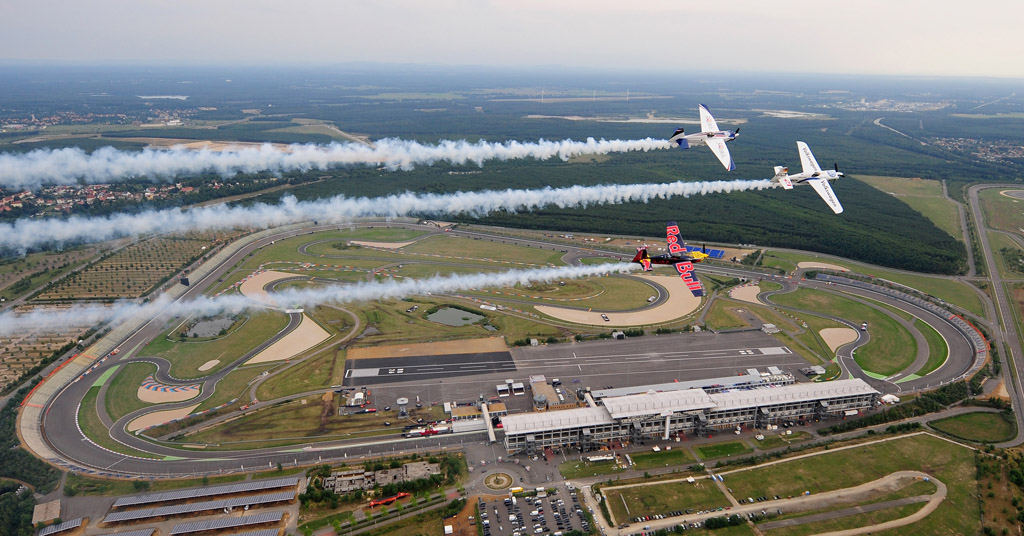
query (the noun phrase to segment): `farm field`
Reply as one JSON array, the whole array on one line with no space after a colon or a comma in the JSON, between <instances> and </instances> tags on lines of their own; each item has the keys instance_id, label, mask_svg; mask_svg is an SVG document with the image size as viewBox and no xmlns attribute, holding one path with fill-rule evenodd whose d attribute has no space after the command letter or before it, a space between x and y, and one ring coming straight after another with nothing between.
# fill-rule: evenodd
<instances>
[{"instance_id":1,"label":"farm field","mask_svg":"<svg viewBox=\"0 0 1024 536\"><path fill-rule=\"evenodd\" d=\"M769 265L769 258L776 264L788 267L787 272L795 270L797 262L822 262L842 266L860 274L869 275L908 286L944 300L981 316L984 312L980 299L970 284L947 278L904 272L870 266L843 259L827 258L812 255L778 251L773 250L766 253L765 265Z\"/></svg>"},{"instance_id":2,"label":"farm field","mask_svg":"<svg viewBox=\"0 0 1024 536\"><path fill-rule=\"evenodd\" d=\"M45 283L78 267L97 254L101 248L96 246L79 248L57 253L31 253L21 258L4 259L0 264L0 296L9 301L32 291Z\"/></svg>"},{"instance_id":3,"label":"farm field","mask_svg":"<svg viewBox=\"0 0 1024 536\"><path fill-rule=\"evenodd\" d=\"M780 305L811 310L826 315L832 315L854 321L867 321L870 326L871 340L855 352L856 361L864 370L885 376L891 375L903 370L913 362L917 351L916 343L910 333L889 316L865 305L840 296L815 290L801 288L794 292L774 295L771 299Z\"/></svg>"},{"instance_id":4,"label":"farm field","mask_svg":"<svg viewBox=\"0 0 1024 536\"><path fill-rule=\"evenodd\" d=\"M907 178L872 176L857 176L855 180L860 180L879 190L889 193L919 212L934 223L938 227L955 238L960 239L962 235L959 223L959 215L955 203L943 196L941 182L937 180L914 178Z\"/></svg>"},{"instance_id":5,"label":"farm field","mask_svg":"<svg viewBox=\"0 0 1024 536\"><path fill-rule=\"evenodd\" d=\"M92 326L80 323L62 326L61 329L51 329L27 331L8 336L0 337L0 390L15 380L25 372L51 356L57 351L85 336ZM60 305L46 305L44 306L27 306L16 308L17 312L26 312L45 309L58 309L64 307Z\"/></svg>"},{"instance_id":6,"label":"farm field","mask_svg":"<svg viewBox=\"0 0 1024 536\"><path fill-rule=\"evenodd\" d=\"M202 255L212 246L212 241L193 238L157 237L128 246L63 279L41 293L36 299L40 301L57 301L91 299L107 300L122 298L136 298L146 295L169 277Z\"/></svg>"},{"instance_id":7,"label":"farm field","mask_svg":"<svg viewBox=\"0 0 1024 536\"><path fill-rule=\"evenodd\" d=\"M737 496L797 496L809 490L812 494L854 486L877 479L899 470L918 470L934 476L948 486L948 494L937 510L916 525L915 529L921 534L974 534L978 532L980 515L975 474L974 453L967 448L926 434L918 434L837 450L838 445L813 457L724 473L725 481Z\"/></svg>"}]
</instances>

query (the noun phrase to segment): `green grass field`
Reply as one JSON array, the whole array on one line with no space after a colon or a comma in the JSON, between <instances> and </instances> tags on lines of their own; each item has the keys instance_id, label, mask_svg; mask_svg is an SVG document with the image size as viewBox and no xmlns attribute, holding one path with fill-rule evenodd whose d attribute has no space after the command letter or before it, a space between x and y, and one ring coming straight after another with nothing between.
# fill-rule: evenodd
<instances>
[{"instance_id":1,"label":"green grass field","mask_svg":"<svg viewBox=\"0 0 1024 536\"><path fill-rule=\"evenodd\" d=\"M98 417L98 398L99 386L94 386L89 390L80 403L78 414L78 423L83 433L99 446L120 453L146 458L159 459L160 457L149 454L121 444L110 437L109 430Z\"/></svg>"},{"instance_id":2,"label":"green grass field","mask_svg":"<svg viewBox=\"0 0 1024 536\"><path fill-rule=\"evenodd\" d=\"M1014 252L1019 252L1021 249L1011 238L1002 233L993 231L989 231L988 236L1000 274L1005 278L1019 278L1024 272L1024 266L1017 264L1010 266L1007 255L1002 252L1004 248ZM1015 256L1012 252L1011 256Z\"/></svg>"},{"instance_id":3,"label":"green grass field","mask_svg":"<svg viewBox=\"0 0 1024 536\"><path fill-rule=\"evenodd\" d=\"M938 227L952 236L958 239L962 237L960 226L959 214L953 201L945 198L942 193L941 181L935 180L872 176L857 176L855 180L860 180L882 191L892 194L915 210L919 212L930 220Z\"/></svg>"},{"instance_id":4,"label":"green grass field","mask_svg":"<svg viewBox=\"0 0 1024 536\"><path fill-rule=\"evenodd\" d=\"M826 292L802 288L794 292L772 296L773 300L780 305L806 309L856 322L868 321L870 328L871 340L855 352L856 361L864 370L887 376L902 371L914 361L917 349L916 342L909 332L889 316L873 308L846 298Z\"/></svg>"},{"instance_id":5,"label":"green grass field","mask_svg":"<svg viewBox=\"0 0 1024 536\"><path fill-rule=\"evenodd\" d=\"M559 473L566 479L573 479L599 475L604 475L613 474L622 470L613 461L589 462L578 460L570 460L559 464Z\"/></svg>"},{"instance_id":6,"label":"green grass field","mask_svg":"<svg viewBox=\"0 0 1024 536\"><path fill-rule=\"evenodd\" d=\"M807 491L817 493L854 486L877 479L899 470L917 470L933 475L948 486L948 496L938 509L914 527L917 534L975 534L981 529L973 451L923 433L882 442L864 445L840 451L826 451L817 456L725 474L725 483L739 496L795 496Z\"/></svg>"},{"instance_id":7,"label":"green grass field","mask_svg":"<svg viewBox=\"0 0 1024 536\"><path fill-rule=\"evenodd\" d=\"M157 372L156 366L149 363L128 363L120 368L114 377L109 380L109 386L104 398L107 413L111 419L116 421L121 417L138 409L152 405L140 400L136 394L144 378Z\"/></svg>"},{"instance_id":8,"label":"green grass field","mask_svg":"<svg viewBox=\"0 0 1024 536\"><path fill-rule=\"evenodd\" d=\"M1010 188L991 188L980 191L979 198L987 226L996 229L1018 234L1024 234L1021 230L1024 226L1024 200L1009 197L999 193Z\"/></svg>"},{"instance_id":9,"label":"green grass field","mask_svg":"<svg viewBox=\"0 0 1024 536\"><path fill-rule=\"evenodd\" d=\"M1016 424L999 413L977 412L975 413L968 413L929 422L929 426L958 438L981 443L996 443L1009 440L1016 435Z\"/></svg>"},{"instance_id":10,"label":"green grass field","mask_svg":"<svg viewBox=\"0 0 1024 536\"><path fill-rule=\"evenodd\" d=\"M279 365L277 364L246 366L237 368L228 374L215 385L214 394L200 405L195 411L211 409L243 395L249 382L263 373Z\"/></svg>"},{"instance_id":11,"label":"green grass field","mask_svg":"<svg viewBox=\"0 0 1024 536\"><path fill-rule=\"evenodd\" d=\"M693 484L682 482L635 486L618 489L603 489L602 491L616 523L628 522L631 517L655 514L663 514L673 510L706 510L729 506L729 501L721 491L709 478L698 480Z\"/></svg>"},{"instance_id":12,"label":"green grass field","mask_svg":"<svg viewBox=\"0 0 1024 536\"><path fill-rule=\"evenodd\" d=\"M948 345L942 336L932 327L923 321L916 319L914 323L915 327L919 330L928 342L929 350L929 356L928 360L922 368L914 373L920 376L923 376L936 370L944 363L949 354Z\"/></svg>"},{"instance_id":13,"label":"green grass field","mask_svg":"<svg viewBox=\"0 0 1024 536\"><path fill-rule=\"evenodd\" d=\"M671 466L694 463L695 459L685 448L677 447L670 450L663 450L660 452L650 452L631 454L631 458L634 464L633 469L638 470L643 470L661 468Z\"/></svg>"},{"instance_id":14,"label":"green grass field","mask_svg":"<svg viewBox=\"0 0 1024 536\"><path fill-rule=\"evenodd\" d=\"M301 363L291 367L264 382L258 391L258 398L262 400L270 400L292 394L315 390L341 384L344 379L345 357L345 351L332 348L327 348Z\"/></svg>"},{"instance_id":15,"label":"green grass field","mask_svg":"<svg viewBox=\"0 0 1024 536\"><path fill-rule=\"evenodd\" d=\"M805 261L829 263L845 267L855 272L888 280L913 288L959 306L978 315L983 315L984 311L979 297L969 284L947 278L918 274L913 274L898 272L888 269L873 267L843 259L822 258L811 255L776 251L766 252L766 257L770 253L773 259L787 263L795 269L796 263Z\"/></svg>"},{"instance_id":16,"label":"green grass field","mask_svg":"<svg viewBox=\"0 0 1024 536\"><path fill-rule=\"evenodd\" d=\"M546 249L533 248L497 242L469 239L448 235L440 235L427 238L404 248L403 252L458 257L489 261L502 261L516 265L526 264L541 265L565 265L561 260L563 252Z\"/></svg>"},{"instance_id":17,"label":"green grass field","mask_svg":"<svg viewBox=\"0 0 1024 536\"><path fill-rule=\"evenodd\" d=\"M513 288L494 288L483 291L468 291L463 294L477 296L489 300L505 298L541 305L553 305L580 308L591 308L611 311L618 310L631 310L649 305L648 297L657 295L657 290L645 282L635 278L618 276L608 276L564 281L565 285L557 283L535 285L528 287L517 286ZM528 307L519 304L518 308Z\"/></svg>"},{"instance_id":18,"label":"green grass field","mask_svg":"<svg viewBox=\"0 0 1024 536\"><path fill-rule=\"evenodd\" d=\"M842 517L830 520L814 522L771 530L764 532L768 536L806 536L835 531L864 527L902 518L909 516L924 507L926 502L912 504ZM900 534L910 534L907 530L912 530L913 525L901 527Z\"/></svg>"},{"instance_id":19,"label":"green grass field","mask_svg":"<svg viewBox=\"0 0 1024 536\"><path fill-rule=\"evenodd\" d=\"M220 445L209 449L236 449L259 448L276 445L302 444L313 438L349 438L399 434L405 424L415 424L416 417L423 417L427 420L436 420L441 410L440 406L426 406L420 409L411 408L407 419L398 419L397 411L338 416L336 412L338 404L337 398L331 403L325 419L320 421L324 404L318 394L247 414L240 418L200 432L181 440L185 443L203 443ZM388 427L383 424L388 419L394 426Z\"/></svg>"},{"instance_id":20,"label":"green grass field","mask_svg":"<svg viewBox=\"0 0 1024 536\"><path fill-rule=\"evenodd\" d=\"M755 441L754 444L760 450L767 450L796 444L808 440L812 437L809 432L799 431L795 431L791 434L787 436L781 432L775 431L765 434L765 439L761 441Z\"/></svg>"},{"instance_id":21,"label":"green grass field","mask_svg":"<svg viewBox=\"0 0 1024 536\"><path fill-rule=\"evenodd\" d=\"M717 443L699 446L695 448L702 459L714 459L741 455L750 453L754 450L744 442L740 441L733 441L731 442Z\"/></svg>"},{"instance_id":22,"label":"green grass field","mask_svg":"<svg viewBox=\"0 0 1024 536\"><path fill-rule=\"evenodd\" d=\"M279 312L267 312L253 315L235 331L223 337L214 340L202 342L176 341L168 338L171 330L157 337L139 352L138 356L157 356L167 358L172 364L170 373L177 378L193 378L205 376L219 370L258 346L288 325L288 316ZM217 365L205 372L197 369L210 360L220 360Z\"/></svg>"},{"instance_id":23,"label":"green grass field","mask_svg":"<svg viewBox=\"0 0 1024 536\"><path fill-rule=\"evenodd\" d=\"M730 301L720 300L715 300L705 317L705 323L708 328L717 331L736 328L747 327L748 323L741 319L735 311L737 309L747 309L746 305Z\"/></svg>"}]
</instances>

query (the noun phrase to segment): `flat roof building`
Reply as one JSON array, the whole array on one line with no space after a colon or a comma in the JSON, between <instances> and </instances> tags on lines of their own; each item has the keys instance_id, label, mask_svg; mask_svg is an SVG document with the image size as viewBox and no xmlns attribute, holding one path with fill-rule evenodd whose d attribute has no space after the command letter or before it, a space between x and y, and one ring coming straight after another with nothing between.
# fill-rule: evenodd
<instances>
[{"instance_id":1,"label":"flat roof building","mask_svg":"<svg viewBox=\"0 0 1024 536\"><path fill-rule=\"evenodd\" d=\"M506 448L510 453L523 452L533 454L546 447L575 447L585 451L595 449L612 441L641 441L646 438L670 438L672 434L697 433L745 424L760 427L782 420L816 417L840 416L851 410L861 410L874 407L880 393L861 379L852 379L821 383L788 384L710 393L701 389L644 392L622 396L607 396L600 400L601 405L553 412L507 415L502 418Z\"/></svg>"}]
</instances>

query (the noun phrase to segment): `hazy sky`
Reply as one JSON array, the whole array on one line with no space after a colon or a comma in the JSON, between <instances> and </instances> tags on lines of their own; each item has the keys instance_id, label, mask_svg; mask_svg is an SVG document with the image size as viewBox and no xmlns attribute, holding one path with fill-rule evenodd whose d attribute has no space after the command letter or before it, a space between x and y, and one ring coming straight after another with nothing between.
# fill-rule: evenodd
<instances>
[{"instance_id":1,"label":"hazy sky","mask_svg":"<svg viewBox=\"0 0 1024 536\"><path fill-rule=\"evenodd\" d=\"M675 71L702 70L1024 77L1024 1L874 0L843 1L837 0L510 0L502 2L478 0L243 0L0 0L0 60L90 63L199 64L234 63L276 65L359 61L456 65L622 67Z\"/></svg>"}]
</instances>

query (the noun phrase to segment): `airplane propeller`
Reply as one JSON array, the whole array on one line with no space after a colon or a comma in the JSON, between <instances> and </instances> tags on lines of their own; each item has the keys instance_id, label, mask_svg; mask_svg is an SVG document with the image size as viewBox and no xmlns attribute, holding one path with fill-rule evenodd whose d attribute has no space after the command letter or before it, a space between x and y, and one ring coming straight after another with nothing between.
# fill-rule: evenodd
<instances>
[{"instance_id":1,"label":"airplane propeller","mask_svg":"<svg viewBox=\"0 0 1024 536\"><path fill-rule=\"evenodd\" d=\"M841 177L845 177L844 173L840 172L838 168L838 164L836 163L834 163L834 169L836 174L836 178Z\"/></svg>"}]
</instances>

